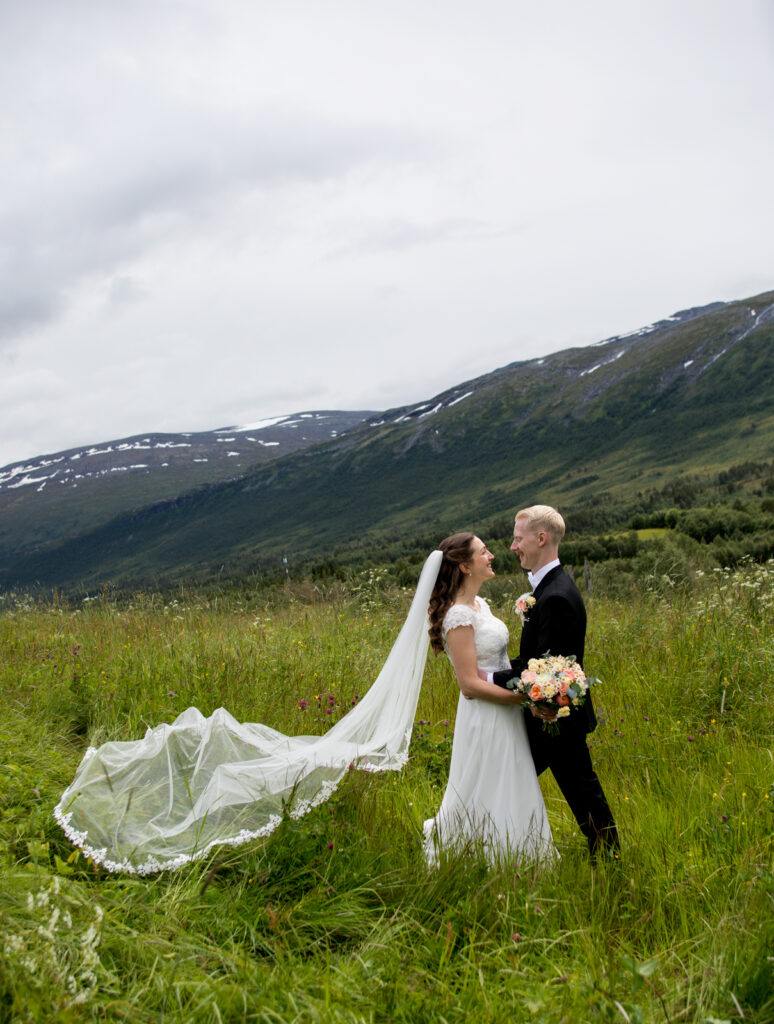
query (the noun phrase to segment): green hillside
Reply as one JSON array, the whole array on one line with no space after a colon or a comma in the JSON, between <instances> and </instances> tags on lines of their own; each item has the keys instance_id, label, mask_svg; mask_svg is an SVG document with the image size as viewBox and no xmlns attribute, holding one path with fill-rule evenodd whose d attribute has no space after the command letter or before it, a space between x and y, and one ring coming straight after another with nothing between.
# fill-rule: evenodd
<instances>
[{"instance_id":1,"label":"green hillside","mask_svg":"<svg viewBox=\"0 0 774 1024\"><path fill-rule=\"evenodd\" d=\"M93 588L108 582L133 586L278 565L284 555L292 562L342 555L410 535L437 536L468 525L478 529L537 499L568 508L623 500L695 473L716 473L742 461L770 459L774 450L774 291L753 298L678 315L634 335L505 367L454 390L470 396L450 404L451 391L427 404L444 406L433 414L398 409L380 426L364 425L342 438L275 462L228 483L209 487L117 519L66 544L44 548L2 566L3 584Z\"/></svg>"}]
</instances>

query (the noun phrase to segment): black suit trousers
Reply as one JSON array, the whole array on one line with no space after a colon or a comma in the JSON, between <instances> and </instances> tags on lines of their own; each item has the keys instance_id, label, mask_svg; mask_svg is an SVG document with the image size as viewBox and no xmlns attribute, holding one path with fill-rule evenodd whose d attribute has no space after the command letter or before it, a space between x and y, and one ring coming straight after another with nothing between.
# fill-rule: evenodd
<instances>
[{"instance_id":1,"label":"black suit trousers","mask_svg":"<svg viewBox=\"0 0 774 1024\"><path fill-rule=\"evenodd\" d=\"M617 850L619 846L617 831L612 814L601 785L592 764L586 741L586 732L581 728L566 730L559 736L552 736L531 713L527 712L525 717L532 756L537 774L550 769L581 830L585 836L592 856L596 855L599 845Z\"/></svg>"}]
</instances>

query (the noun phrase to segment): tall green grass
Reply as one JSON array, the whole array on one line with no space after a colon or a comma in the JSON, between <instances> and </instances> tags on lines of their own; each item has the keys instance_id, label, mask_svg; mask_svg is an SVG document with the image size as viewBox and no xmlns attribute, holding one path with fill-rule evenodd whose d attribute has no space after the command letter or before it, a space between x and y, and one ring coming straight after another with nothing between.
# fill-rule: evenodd
<instances>
[{"instance_id":1,"label":"tall green grass","mask_svg":"<svg viewBox=\"0 0 774 1024\"><path fill-rule=\"evenodd\" d=\"M512 862L491 870L474 847L427 871L421 852L421 822L437 809L445 783L458 690L445 658L429 660L408 765L400 774L350 773L331 801L299 820L288 819L270 839L215 855L184 870L147 879L107 875L72 851L50 814L88 744L134 736L194 704L206 714L222 704L240 719L263 721L288 733L320 733L366 691L398 631L409 597L399 590L381 591L367 575L356 591L298 585L283 592L203 597L194 593L169 601L141 594L131 603L87 602L79 609L8 598L0 615L2 780L0 834L0 1021L406 1021L685 1022L774 1021L774 865L772 861L774 617L774 564L711 572L686 591L663 576L627 600L590 600L586 669L604 681L594 696L602 719L590 748L623 836L621 858L590 867L581 837L551 777L541 780L562 862L551 872ZM517 582L499 580L492 605L508 620Z\"/></svg>"}]
</instances>

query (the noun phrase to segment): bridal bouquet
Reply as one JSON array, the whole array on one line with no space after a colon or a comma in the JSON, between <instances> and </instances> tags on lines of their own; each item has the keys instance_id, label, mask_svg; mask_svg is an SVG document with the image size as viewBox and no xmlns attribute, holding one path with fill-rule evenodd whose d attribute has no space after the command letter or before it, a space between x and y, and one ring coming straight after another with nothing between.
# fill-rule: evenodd
<instances>
[{"instance_id":1,"label":"bridal bouquet","mask_svg":"<svg viewBox=\"0 0 774 1024\"><path fill-rule=\"evenodd\" d=\"M584 702L590 686L597 680L587 677L574 656L567 656L546 654L541 658L533 658L529 660L527 669L522 672L521 676L510 681L505 685L526 695L526 705L543 705L556 710L558 719L551 722L543 722L545 729L555 733L559 731L556 720L569 716L571 706L579 706Z\"/></svg>"}]
</instances>

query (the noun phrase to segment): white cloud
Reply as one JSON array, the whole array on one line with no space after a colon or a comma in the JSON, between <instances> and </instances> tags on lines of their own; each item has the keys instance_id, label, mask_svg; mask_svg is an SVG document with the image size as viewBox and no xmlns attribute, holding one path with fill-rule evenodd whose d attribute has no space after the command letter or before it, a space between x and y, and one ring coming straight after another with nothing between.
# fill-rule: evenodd
<instances>
[{"instance_id":1,"label":"white cloud","mask_svg":"<svg viewBox=\"0 0 774 1024\"><path fill-rule=\"evenodd\" d=\"M31 1L5 11L0 50L0 271L0 372L0 464L53 449L153 429L198 429L315 407L376 408L413 402L503 363L626 331L680 308L771 288L774 242L769 182L774 150L770 111L774 15L766 2L595 3L451 0L443 5L247 0L135 0L125 3ZM43 366L48 384L25 392Z\"/></svg>"}]
</instances>

